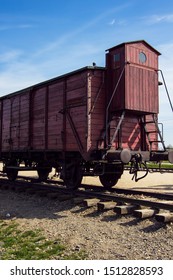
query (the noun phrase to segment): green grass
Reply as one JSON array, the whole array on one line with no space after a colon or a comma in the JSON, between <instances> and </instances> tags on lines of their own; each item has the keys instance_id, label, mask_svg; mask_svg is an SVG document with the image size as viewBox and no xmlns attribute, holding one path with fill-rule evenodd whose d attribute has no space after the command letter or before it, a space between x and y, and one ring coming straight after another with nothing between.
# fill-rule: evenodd
<instances>
[{"instance_id":1,"label":"green grass","mask_svg":"<svg viewBox=\"0 0 173 280\"><path fill-rule=\"evenodd\" d=\"M146 164L148 168L156 168L160 169L158 168L165 169L170 169L168 170L173 169L173 164L172 164L167 161L164 161L160 163L152 162L147 162ZM131 165L130 162L127 166L128 167L132 166Z\"/></svg>"},{"instance_id":2,"label":"green grass","mask_svg":"<svg viewBox=\"0 0 173 280\"><path fill-rule=\"evenodd\" d=\"M159 164L160 163L155 163L153 162L147 163L148 168L156 168L169 169L173 169L173 164L172 164L168 162L164 161L162 162Z\"/></svg>"},{"instance_id":3,"label":"green grass","mask_svg":"<svg viewBox=\"0 0 173 280\"><path fill-rule=\"evenodd\" d=\"M0 259L3 260L46 260L50 259L73 260L78 260L85 259L86 255L84 251L78 252L70 252L69 249L58 240L47 240L43 235L42 231L38 229L39 230L20 231L18 224L14 221L10 221L12 220L6 221L0 220Z\"/></svg>"}]
</instances>

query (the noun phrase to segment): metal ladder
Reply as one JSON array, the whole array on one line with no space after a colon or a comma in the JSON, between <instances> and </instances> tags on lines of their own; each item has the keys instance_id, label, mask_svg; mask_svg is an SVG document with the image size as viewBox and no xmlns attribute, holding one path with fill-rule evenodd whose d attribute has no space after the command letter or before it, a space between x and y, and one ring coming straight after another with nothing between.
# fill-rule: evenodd
<instances>
[{"instance_id":1,"label":"metal ladder","mask_svg":"<svg viewBox=\"0 0 173 280\"><path fill-rule=\"evenodd\" d=\"M161 131L160 131L157 119L157 115L153 113L154 114L151 114L152 119L147 121L146 118L146 116L141 117L141 122L142 124L150 146L150 151L154 151L153 148L153 143L157 143L162 145L162 149L158 150L164 152L166 149ZM153 140L151 139L151 135L154 134L154 133L158 135L158 139L157 140ZM155 126L154 127L152 130L148 129L148 125L150 124Z\"/></svg>"}]
</instances>

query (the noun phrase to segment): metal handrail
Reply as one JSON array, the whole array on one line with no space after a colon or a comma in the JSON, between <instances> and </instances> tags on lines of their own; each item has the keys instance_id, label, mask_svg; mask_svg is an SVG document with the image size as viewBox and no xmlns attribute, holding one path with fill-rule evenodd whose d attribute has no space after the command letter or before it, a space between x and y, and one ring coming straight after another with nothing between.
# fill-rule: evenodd
<instances>
[{"instance_id":1,"label":"metal handrail","mask_svg":"<svg viewBox=\"0 0 173 280\"><path fill-rule=\"evenodd\" d=\"M161 73L162 78L165 88L167 95L170 105L170 106L173 112L173 105L168 91L166 83L164 77L162 70L159 69L158 71Z\"/></svg>"},{"instance_id":2,"label":"metal handrail","mask_svg":"<svg viewBox=\"0 0 173 280\"><path fill-rule=\"evenodd\" d=\"M123 74L125 70L126 65L131 63L127 62L125 62L124 66L121 72L118 80L116 84L111 97L106 109L106 145L108 145L108 112L110 111L108 111L114 97L117 90L119 84L121 80Z\"/></svg>"}]
</instances>

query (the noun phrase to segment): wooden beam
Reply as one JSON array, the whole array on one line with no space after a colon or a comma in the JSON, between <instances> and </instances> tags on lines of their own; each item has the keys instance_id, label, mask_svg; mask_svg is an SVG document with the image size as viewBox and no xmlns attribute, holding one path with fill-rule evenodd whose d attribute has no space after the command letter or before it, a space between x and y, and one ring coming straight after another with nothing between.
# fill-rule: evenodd
<instances>
[{"instance_id":1,"label":"wooden beam","mask_svg":"<svg viewBox=\"0 0 173 280\"><path fill-rule=\"evenodd\" d=\"M85 207L89 207L97 205L98 202L100 202L100 199L94 198L90 198L92 199L84 199L83 204Z\"/></svg>"},{"instance_id":2,"label":"wooden beam","mask_svg":"<svg viewBox=\"0 0 173 280\"><path fill-rule=\"evenodd\" d=\"M151 209L147 208L149 209L139 209L135 210L133 214L134 214L134 216L139 218L142 219L148 218L152 217L160 211L157 209Z\"/></svg>"},{"instance_id":3,"label":"wooden beam","mask_svg":"<svg viewBox=\"0 0 173 280\"><path fill-rule=\"evenodd\" d=\"M117 206L114 208L114 212L116 212L118 214L123 215L130 214L139 207L136 205L120 205L122 206Z\"/></svg>"},{"instance_id":4,"label":"wooden beam","mask_svg":"<svg viewBox=\"0 0 173 280\"><path fill-rule=\"evenodd\" d=\"M114 209L117 204L117 203L113 201L110 201L106 202L101 202L97 203L98 212L99 211L101 211Z\"/></svg>"},{"instance_id":5,"label":"wooden beam","mask_svg":"<svg viewBox=\"0 0 173 280\"><path fill-rule=\"evenodd\" d=\"M158 213L155 217L158 222L162 222L165 223L169 222L173 222L173 213L169 212L164 212L166 213L159 214Z\"/></svg>"}]
</instances>

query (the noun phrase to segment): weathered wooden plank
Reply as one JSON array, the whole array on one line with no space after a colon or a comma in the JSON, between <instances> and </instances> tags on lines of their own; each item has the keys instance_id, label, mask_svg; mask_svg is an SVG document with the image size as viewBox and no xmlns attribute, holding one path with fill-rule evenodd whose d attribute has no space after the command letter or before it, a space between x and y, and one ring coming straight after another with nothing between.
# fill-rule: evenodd
<instances>
[{"instance_id":1,"label":"weathered wooden plank","mask_svg":"<svg viewBox=\"0 0 173 280\"><path fill-rule=\"evenodd\" d=\"M97 205L98 202L100 202L100 199L94 198L90 198L92 199L84 199L83 204L85 207L89 207Z\"/></svg>"},{"instance_id":2,"label":"weathered wooden plank","mask_svg":"<svg viewBox=\"0 0 173 280\"><path fill-rule=\"evenodd\" d=\"M166 212L164 213L155 215L156 220L159 222L165 223L172 222L173 222L173 212Z\"/></svg>"},{"instance_id":3,"label":"weathered wooden plank","mask_svg":"<svg viewBox=\"0 0 173 280\"><path fill-rule=\"evenodd\" d=\"M67 91L67 100L72 97L85 97L86 95L86 87L80 87L82 88L72 89Z\"/></svg>"},{"instance_id":4,"label":"weathered wooden plank","mask_svg":"<svg viewBox=\"0 0 173 280\"><path fill-rule=\"evenodd\" d=\"M109 201L107 202L101 202L97 203L97 207L98 211L110 210L115 208L116 205L117 207L117 203L113 201Z\"/></svg>"},{"instance_id":5,"label":"weathered wooden plank","mask_svg":"<svg viewBox=\"0 0 173 280\"><path fill-rule=\"evenodd\" d=\"M148 218L152 217L160 211L157 209L151 209L147 208L149 209L138 209L133 212L134 216L139 218L142 219Z\"/></svg>"},{"instance_id":6,"label":"weathered wooden plank","mask_svg":"<svg viewBox=\"0 0 173 280\"><path fill-rule=\"evenodd\" d=\"M137 209L139 206L135 205L121 205L119 206L115 206L114 211L115 212L118 214L123 215L134 213L132 212Z\"/></svg>"}]
</instances>

